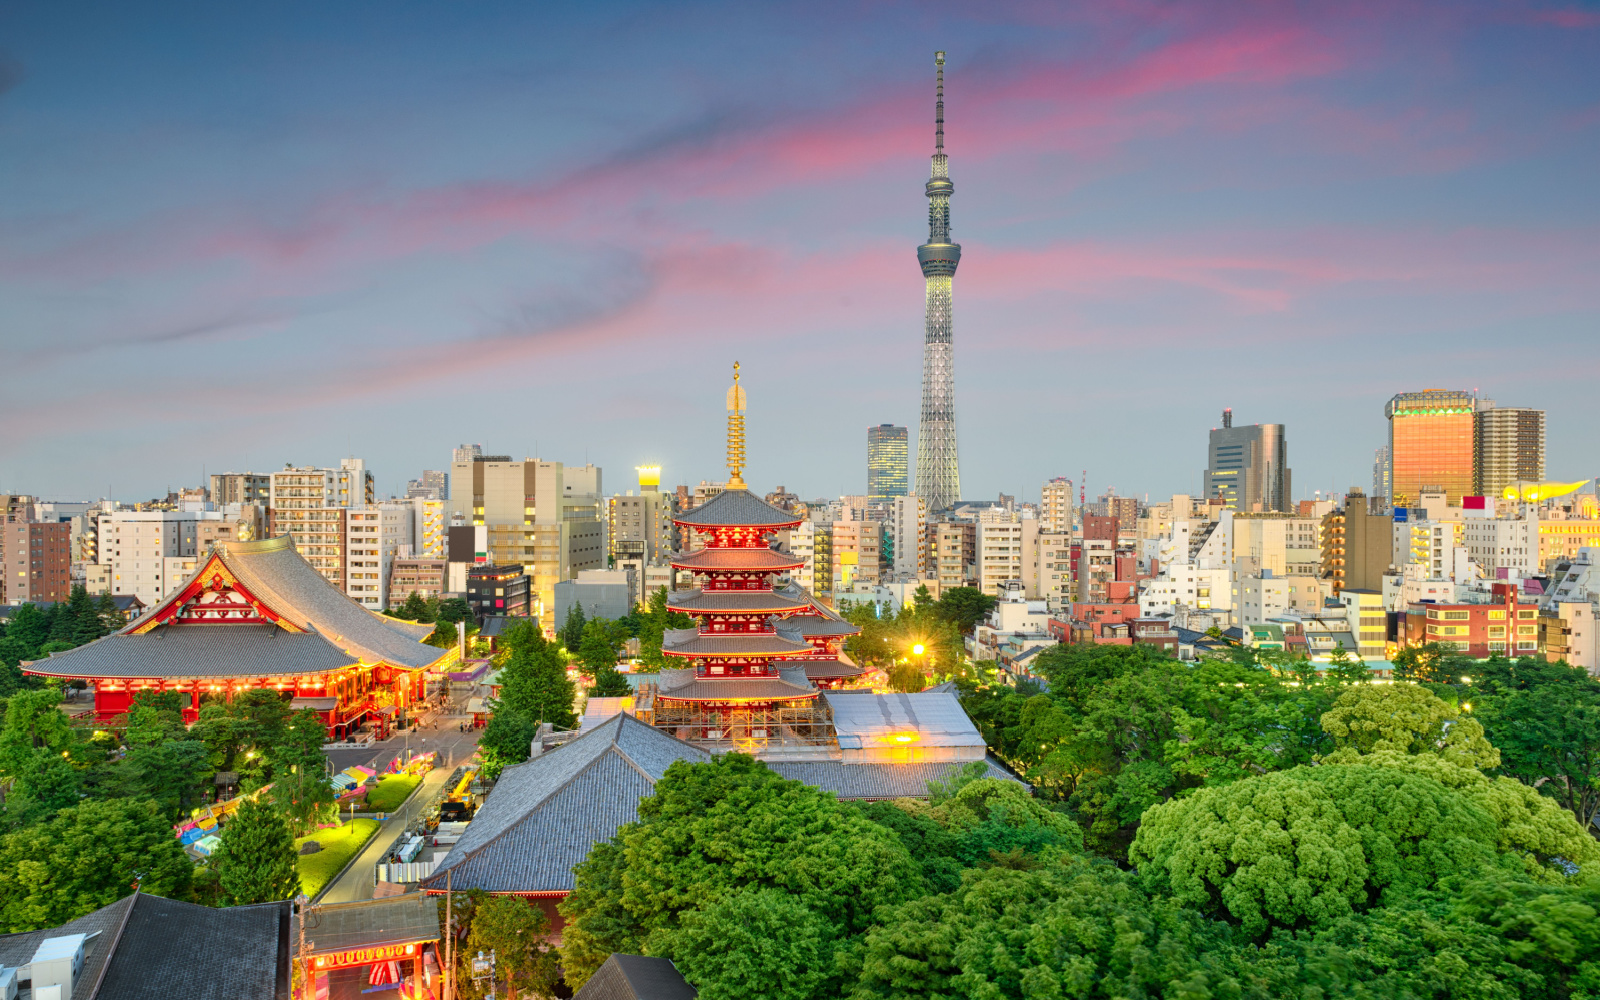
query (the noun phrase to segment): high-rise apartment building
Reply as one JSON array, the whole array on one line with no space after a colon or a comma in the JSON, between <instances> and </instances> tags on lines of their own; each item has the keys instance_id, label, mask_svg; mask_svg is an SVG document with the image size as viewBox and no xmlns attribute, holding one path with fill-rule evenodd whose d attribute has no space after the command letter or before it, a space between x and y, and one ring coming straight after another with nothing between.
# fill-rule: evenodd
<instances>
[{"instance_id":1,"label":"high-rise apartment building","mask_svg":"<svg viewBox=\"0 0 1600 1000\"><path fill-rule=\"evenodd\" d=\"M1034 560L1028 557L1038 534L1038 520L980 521L976 526L975 548L978 587L986 594L997 597L1009 581L1026 582L1024 578L1032 575Z\"/></svg>"},{"instance_id":2,"label":"high-rise apartment building","mask_svg":"<svg viewBox=\"0 0 1600 1000\"><path fill-rule=\"evenodd\" d=\"M209 494L211 503L219 508L232 504L255 504L265 508L270 504L271 477L265 474L231 473L210 474Z\"/></svg>"},{"instance_id":3,"label":"high-rise apartment building","mask_svg":"<svg viewBox=\"0 0 1600 1000\"><path fill-rule=\"evenodd\" d=\"M1241 513L1233 515L1232 554L1234 567L1240 574L1251 576L1267 571L1274 577L1316 577L1320 575L1321 519L1283 513Z\"/></svg>"},{"instance_id":4,"label":"high-rise apartment building","mask_svg":"<svg viewBox=\"0 0 1600 1000\"><path fill-rule=\"evenodd\" d=\"M1444 491L1450 504L1459 505L1463 496L1473 494L1475 466L1475 412L1478 402L1471 392L1431 389L1420 392L1396 394L1384 407L1390 426L1389 450L1393 507L1403 507L1417 500L1425 489Z\"/></svg>"},{"instance_id":5,"label":"high-rise apartment building","mask_svg":"<svg viewBox=\"0 0 1600 1000\"><path fill-rule=\"evenodd\" d=\"M1234 428L1231 408L1222 412L1223 427L1210 430L1207 469L1204 475L1203 494L1206 499L1221 499L1226 508L1241 511L1289 511L1291 503L1291 474L1287 462L1287 449L1284 424L1257 424Z\"/></svg>"},{"instance_id":6,"label":"high-rise apartment building","mask_svg":"<svg viewBox=\"0 0 1600 1000\"><path fill-rule=\"evenodd\" d=\"M376 501L374 477L361 459L349 458L340 461L338 468L288 466L283 470L272 472L269 517L269 535L289 534L300 554L330 582L344 591L349 580L346 575L348 512L350 508L372 506Z\"/></svg>"},{"instance_id":7,"label":"high-rise apartment building","mask_svg":"<svg viewBox=\"0 0 1600 1000\"><path fill-rule=\"evenodd\" d=\"M919 426L916 493L924 499L931 513L954 507L961 496L954 399L952 296L953 277L959 264L961 248L950 239L950 199L953 192L944 145L943 52L937 52L936 145L925 193L929 203L929 239L916 251L925 282L925 335L921 417Z\"/></svg>"},{"instance_id":8,"label":"high-rise apartment building","mask_svg":"<svg viewBox=\"0 0 1600 1000\"><path fill-rule=\"evenodd\" d=\"M951 588L973 586L976 582L976 552L977 524L970 522L937 522L928 524L927 536L929 550L927 562L927 573L938 578L940 594Z\"/></svg>"},{"instance_id":9,"label":"high-rise apartment building","mask_svg":"<svg viewBox=\"0 0 1600 1000\"><path fill-rule=\"evenodd\" d=\"M0 523L0 560L6 579L6 602L13 604L66 601L70 595L70 569L72 561L71 524L66 522L25 522Z\"/></svg>"},{"instance_id":10,"label":"high-rise apartment building","mask_svg":"<svg viewBox=\"0 0 1600 1000\"><path fill-rule=\"evenodd\" d=\"M1527 408L1495 407L1491 401L1480 405L1474 415L1474 443L1475 449L1474 494L1486 496L1499 496L1506 487L1517 482L1543 482L1545 475L1545 411Z\"/></svg>"},{"instance_id":11,"label":"high-rise apartment building","mask_svg":"<svg viewBox=\"0 0 1600 1000\"><path fill-rule=\"evenodd\" d=\"M908 490L908 428L885 424L867 429L867 493L874 501L906 495Z\"/></svg>"},{"instance_id":12,"label":"high-rise apartment building","mask_svg":"<svg viewBox=\"0 0 1600 1000\"><path fill-rule=\"evenodd\" d=\"M639 494L629 492L609 498L607 502L607 540L609 560L612 568L624 573L629 587L629 607L648 598L644 588L645 567L663 562L673 550L672 495L659 491L660 469L655 466L641 466L636 468L639 478ZM556 614L560 620L562 610L558 608Z\"/></svg>"},{"instance_id":13,"label":"high-rise apartment building","mask_svg":"<svg viewBox=\"0 0 1600 1000\"><path fill-rule=\"evenodd\" d=\"M833 575L832 591L836 594L847 591L857 584L877 584L880 580L880 564L882 524L876 521L855 519L846 521L835 521L832 525L832 553Z\"/></svg>"},{"instance_id":14,"label":"high-rise apartment building","mask_svg":"<svg viewBox=\"0 0 1600 1000\"><path fill-rule=\"evenodd\" d=\"M387 609L392 569L396 558L415 549L415 511L412 502L397 500L347 510L346 515L346 594L375 612Z\"/></svg>"},{"instance_id":15,"label":"high-rise apartment building","mask_svg":"<svg viewBox=\"0 0 1600 1000\"><path fill-rule=\"evenodd\" d=\"M1041 532L1070 532L1072 527L1074 503L1072 481L1062 477L1057 477L1043 484L1041 491L1041 501L1039 515Z\"/></svg>"},{"instance_id":16,"label":"high-rise apartment building","mask_svg":"<svg viewBox=\"0 0 1600 1000\"><path fill-rule=\"evenodd\" d=\"M921 498L914 495L894 497L889 507L886 528L891 542L893 575L901 580L912 580L926 578L927 554L926 538L927 524L927 509Z\"/></svg>"},{"instance_id":17,"label":"high-rise apartment building","mask_svg":"<svg viewBox=\"0 0 1600 1000\"><path fill-rule=\"evenodd\" d=\"M447 509L451 520L485 528L488 562L498 566L522 564L531 580L530 603L546 627L554 628L554 587L557 582L574 578L580 570L605 568L607 560L606 526L607 514L600 468L594 465L576 466L530 458L516 461L505 455L483 455L476 445L477 453L459 447L452 465Z\"/></svg>"}]
</instances>

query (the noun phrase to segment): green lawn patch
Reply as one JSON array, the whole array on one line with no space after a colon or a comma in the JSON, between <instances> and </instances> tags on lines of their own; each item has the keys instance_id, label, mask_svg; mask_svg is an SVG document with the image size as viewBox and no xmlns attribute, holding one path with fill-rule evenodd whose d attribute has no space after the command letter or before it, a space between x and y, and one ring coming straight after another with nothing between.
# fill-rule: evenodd
<instances>
[{"instance_id":1,"label":"green lawn patch","mask_svg":"<svg viewBox=\"0 0 1600 1000\"><path fill-rule=\"evenodd\" d=\"M318 830L295 841L297 851L306 840L317 840L322 846L322 851L298 856L298 868L303 892L314 898L374 836L381 826L377 820L357 819L337 827Z\"/></svg>"},{"instance_id":2,"label":"green lawn patch","mask_svg":"<svg viewBox=\"0 0 1600 1000\"><path fill-rule=\"evenodd\" d=\"M396 775L383 776L375 787L368 790L366 795L367 811L390 813L400 806L423 779L420 775Z\"/></svg>"}]
</instances>

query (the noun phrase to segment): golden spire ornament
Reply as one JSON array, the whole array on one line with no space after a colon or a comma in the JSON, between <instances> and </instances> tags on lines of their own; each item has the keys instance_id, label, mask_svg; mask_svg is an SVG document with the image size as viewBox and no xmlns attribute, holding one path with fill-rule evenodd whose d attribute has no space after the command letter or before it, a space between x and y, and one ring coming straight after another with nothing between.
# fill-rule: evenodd
<instances>
[{"instance_id":1,"label":"golden spire ornament","mask_svg":"<svg viewBox=\"0 0 1600 1000\"><path fill-rule=\"evenodd\" d=\"M734 362L734 383L726 393L727 423L727 461L730 477L727 487L731 489L742 489L747 487L740 475L746 463L745 444L745 420L746 394L740 383L740 364Z\"/></svg>"}]
</instances>

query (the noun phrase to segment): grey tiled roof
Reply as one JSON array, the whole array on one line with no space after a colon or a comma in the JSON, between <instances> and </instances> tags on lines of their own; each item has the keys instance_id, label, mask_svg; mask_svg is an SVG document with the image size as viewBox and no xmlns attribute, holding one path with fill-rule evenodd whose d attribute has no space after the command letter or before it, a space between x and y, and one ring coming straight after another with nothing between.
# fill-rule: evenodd
<instances>
[{"instance_id":1,"label":"grey tiled roof","mask_svg":"<svg viewBox=\"0 0 1600 1000\"><path fill-rule=\"evenodd\" d=\"M27 966L39 944L48 938L74 934L98 935L86 942L84 964L73 985L72 1000L145 1000L156 997L182 997L197 1000L287 1000L289 993L289 903L285 902L216 908L136 893L59 927L0 936L0 963L8 967Z\"/></svg>"},{"instance_id":2,"label":"grey tiled roof","mask_svg":"<svg viewBox=\"0 0 1600 1000\"><path fill-rule=\"evenodd\" d=\"M784 620L783 624L797 630L806 637L821 636L846 636L859 634L861 629L845 620L814 614L793 615Z\"/></svg>"},{"instance_id":3,"label":"grey tiled roof","mask_svg":"<svg viewBox=\"0 0 1600 1000\"><path fill-rule=\"evenodd\" d=\"M664 700L716 702L742 700L782 700L814 697L819 692L806 680L804 670L786 670L787 677L696 677L691 670L663 670L657 697ZM687 674L688 678L668 678L672 674Z\"/></svg>"},{"instance_id":4,"label":"grey tiled roof","mask_svg":"<svg viewBox=\"0 0 1600 1000\"><path fill-rule=\"evenodd\" d=\"M90 994L111 952L110 944L135 900L135 896L128 896L58 927L20 933L0 935L0 965L10 968L28 965L39 945L47 938L76 934L100 934L86 944L84 964L74 982L73 999L82 1000Z\"/></svg>"},{"instance_id":5,"label":"grey tiled roof","mask_svg":"<svg viewBox=\"0 0 1600 1000\"><path fill-rule=\"evenodd\" d=\"M866 672L864 668L852 662L831 657L826 659L810 660L803 660L806 676L812 680L841 678L862 676Z\"/></svg>"},{"instance_id":6,"label":"grey tiled roof","mask_svg":"<svg viewBox=\"0 0 1600 1000\"><path fill-rule=\"evenodd\" d=\"M261 541L218 544L224 562L247 589L256 593L276 611L302 627L314 627L342 647L370 662L381 660L408 667L425 667L445 655L445 651L422 643L434 626L391 618L366 609L338 589L296 552L287 535Z\"/></svg>"},{"instance_id":7,"label":"grey tiled roof","mask_svg":"<svg viewBox=\"0 0 1600 1000\"><path fill-rule=\"evenodd\" d=\"M947 781L957 771L972 761L905 763L846 763L838 761L795 762L769 761L768 767L783 776L835 794L841 799L886 799L906 797L927 797L929 781ZM985 759L989 777L1015 781L1016 779L991 759Z\"/></svg>"},{"instance_id":8,"label":"grey tiled roof","mask_svg":"<svg viewBox=\"0 0 1600 1000\"><path fill-rule=\"evenodd\" d=\"M30 672L47 676L154 678L161 677L298 675L333 670L350 664L353 658L317 632L296 633L268 624L216 624L161 625L142 635L114 634L26 665Z\"/></svg>"},{"instance_id":9,"label":"grey tiled roof","mask_svg":"<svg viewBox=\"0 0 1600 1000\"><path fill-rule=\"evenodd\" d=\"M680 637L674 633L686 633L690 630L674 630L667 632L661 651L669 655L704 657L765 656L791 656L808 652L813 648L809 643L783 638L773 633L734 633L685 635Z\"/></svg>"},{"instance_id":10,"label":"grey tiled roof","mask_svg":"<svg viewBox=\"0 0 1600 1000\"><path fill-rule=\"evenodd\" d=\"M673 519L677 523L695 527L736 526L765 527L778 527L800 524L802 518L771 505L747 490L741 489L725 490L698 507Z\"/></svg>"},{"instance_id":11,"label":"grey tiled roof","mask_svg":"<svg viewBox=\"0 0 1600 1000\"><path fill-rule=\"evenodd\" d=\"M317 906L311 910L305 936L314 954L363 947L437 940L440 935L440 924L436 901L425 893L411 892L383 898ZM294 938L298 940L298 922L293 926Z\"/></svg>"},{"instance_id":12,"label":"grey tiled roof","mask_svg":"<svg viewBox=\"0 0 1600 1000\"><path fill-rule=\"evenodd\" d=\"M135 897L134 911L122 932L95 1000L146 1000L153 997L182 997L186 1000L271 1000L289 995L289 904L285 902L217 908L141 894Z\"/></svg>"},{"instance_id":13,"label":"grey tiled roof","mask_svg":"<svg viewBox=\"0 0 1600 1000\"><path fill-rule=\"evenodd\" d=\"M698 992L689 985L670 960L664 958L617 954L613 953L575 995L573 1000L694 1000Z\"/></svg>"},{"instance_id":14,"label":"grey tiled roof","mask_svg":"<svg viewBox=\"0 0 1600 1000\"><path fill-rule=\"evenodd\" d=\"M668 609L693 613L715 612L734 613L772 613L792 611L810 607L810 602L791 593L776 590L716 591L691 590L669 593L667 603Z\"/></svg>"},{"instance_id":15,"label":"grey tiled roof","mask_svg":"<svg viewBox=\"0 0 1600 1000\"><path fill-rule=\"evenodd\" d=\"M574 885L572 868L585 857L594 843L610 839L621 825L637 819L637 805L674 760L709 761L709 753L655 729L624 713L612 717L574 740L530 760L506 769L460 840L421 887L433 891L445 890L448 872L452 889L480 888L490 892L570 893Z\"/></svg>"},{"instance_id":16,"label":"grey tiled roof","mask_svg":"<svg viewBox=\"0 0 1600 1000\"><path fill-rule=\"evenodd\" d=\"M766 547L753 548L706 548L689 554L672 557L671 566L700 571L741 569L772 572L804 566L804 560Z\"/></svg>"}]
</instances>

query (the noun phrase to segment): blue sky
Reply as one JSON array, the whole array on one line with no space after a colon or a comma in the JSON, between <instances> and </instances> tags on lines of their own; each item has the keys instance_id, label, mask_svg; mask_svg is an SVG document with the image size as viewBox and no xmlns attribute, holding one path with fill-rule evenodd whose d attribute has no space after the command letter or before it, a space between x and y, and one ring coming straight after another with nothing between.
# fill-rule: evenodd
<instances>
[{"instance_id":1,"label":"blue sky","mask_svg":"<svg viewBox=\"0 0 1600 1000\"><path fill-rule=\"evenodd\" d=\"M1550 477L1575 480L1600 472L1591 426L1600 355L1600 73L1600 4L1228 4L744 5L323 4L74 6L21 3L0 9L0 422L0 488L64 497L147 497L214 471L366 458L387 494L467 440L498 452L604 465L610 489L630 487L632 465L662 463L668 484L721 477L721 394L738 359L750 392L751 484L817 495L863 490L866 427L917 421L923 296L913 248L924 239L934 48L946 48L954 234L965 250L954 297L964 495L1036 497L1042 479L1088 469L1089 490L1158 495L1198 489L1207 431L1229 405L1240 422L1286 422L1296 495L1366 484L1390 394L1431 387L1478 389L1503 403L1547 408Z\"/></svg>"}]
</instances>

